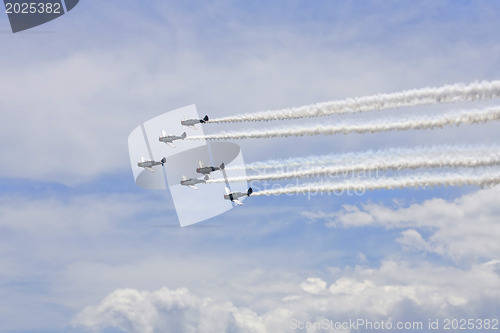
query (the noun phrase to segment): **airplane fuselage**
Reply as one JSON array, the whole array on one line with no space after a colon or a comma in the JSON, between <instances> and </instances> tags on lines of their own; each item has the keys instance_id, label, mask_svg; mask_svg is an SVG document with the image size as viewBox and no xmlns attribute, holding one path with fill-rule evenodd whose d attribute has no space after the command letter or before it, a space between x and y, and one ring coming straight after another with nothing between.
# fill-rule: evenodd
<instances>
[{"instance_id":1,"label":"airplane fuselage","mask_svg":"<svg viewBox=\"0 0 500 333\"><path fill-rule=\"evenodd\" d=\"M186 137L186 132L182 133L183 134L179 136L173 135L168 135L164 132L166 131L162 131L162 136L160 136L158 140L174 148L175 148L175 145L173 143L174 140L184 140Z\"/></svg>"},{"instance_id":2,"label":"airplane fuselage","mask_svg":"<svg viewBox=\"0 0 500 333\"><path fill-rule=\"evenodd\" d=\"M229 200L236 204L241 205L243 205L243 203L238 200L241 197L250 196L253 192L252 188L250 187L247 192L231 192L231 190L227 187L225 187L226 194L224 195L224 199Z\"/></svg>"},{"instance_id":3,"label":"airplane fuselage","mask_svg":"<svg viewBox=\"0 0 500 333\"><path fill-rule=\"evenodd\" d=\"M169 136L159 137L159 141L162 142L171 142L175 140L177 140L184 139L180 136L171 135L173 136Z\"/></svg>"},{"instance_id":4,"label":"airplane fuselage","mask_svg":"<svg viewBox=\"0 0 500 333\"><path fill-rule=\"evenodd\" d=\"M209 121L209 119L207 115L204 118L200 119L191 119L181 120L181 125L187 126L195 128L194 125L198 124L199 123L205 123Z\"/></svg>"},{"instance_id":5,"label":"airplane fuselage","mask_svg":"<svg viewBox=\"0 0 500 333\"><path fill-rule=\"evenodd\" d=\"M206 167L197 168L196 171L198 173L205 174L209 174L214 171L220 170L220 167L208 166Z\"/></svg>"},{"instance_id":6,"label":"airplane fuselage","mask_svg":"<svg viewBox=\"0 0 500 333\"><path fill-rule=\"evenodd\" d=\"M146 169L152 172L154 172L153 166L161 165L163 166L166 162L166 158L164 157L159 161L150 160L148 161L144 160L144 158L140 158L142 159L141 161L137 163L138 167L141 167Z\"/></svg>"},{"instance_id":7,"label":"airplane fuselage","mask_svg":"<svg viewBox=\"0 0 500 333\"><path fill-rule=\"evenodd\" d=\"M182 180L180 182L181 185L187 186L194 185L200 183L206 183L206 181L201 179L191 178L190 179Z\"/></svg>"},{"instance_id":8,"label":"airplane fuselage","mask_svg":"<svg viewBox=\"0 0 500 333\"><path fill-rule=\"evenodd\" d=\"M190 119L186 120L182 120L181 123L182 125L187 126L192 126L199 123L203 123L205 121L198 119Z\"/></svg>"},{"instance_id":9,"label":"airplane fuselage","mask_svg":"<svg viewBox=\"0 0 500 333\"><path fill-rule=\"evenodd\" d=\"M140 167L150 167L163 164L159 161L144 161L142 162L138 162L137 166L138 165Z\"/></svg>"},{"instance_id":10,"label":"airplane fuselage","mask_svg":"<svg viewBox=\"0 0 500 333\"><path fill-rule=\"evenodd\" d=\"M241 197L247 196L247 193L239 192L233 192L235 193L226 194L224 195L224 199L233 201Z\"/></svg>"}]
</instances>

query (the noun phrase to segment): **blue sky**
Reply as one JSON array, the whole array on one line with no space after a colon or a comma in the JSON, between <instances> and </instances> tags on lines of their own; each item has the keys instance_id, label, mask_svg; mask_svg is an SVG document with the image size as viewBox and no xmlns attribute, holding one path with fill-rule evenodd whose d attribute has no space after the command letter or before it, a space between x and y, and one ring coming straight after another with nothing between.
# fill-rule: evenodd
<instances>
[{"instance_id":1,"label":"blue sky","mask_svg":"<svg viewBox=\"0 0 500 333\"><path fill-rule=\"evenodd\" d=\"M197 225L180 229L169 192L143 190L134 184L128 156L127 136L137 125L162 113L194 103L200 113L216 117L458 82L498 79L500 75L499 4L489 1L274 1L176 1L88 0L57 20L23 33L10 34L6 15L0 15L3 50L0 65L1 154L0 163L0 332L293 332L289 321L346 320L360 318L397 321L454 318L500 318L500 261L498 188L460 187L371 191L359 196L288 196L247 198L245 205ZM428 131L250 140L239 141L246 162L311 155L442 144L493 144L498 142L498 123ZM493 101L444 105L343 116L355 120L427 113L497 104ZM254 123L205 126L205 133L255 127ZM307 119L289 124L319 122Z\"/></svg>"}]
</instances>

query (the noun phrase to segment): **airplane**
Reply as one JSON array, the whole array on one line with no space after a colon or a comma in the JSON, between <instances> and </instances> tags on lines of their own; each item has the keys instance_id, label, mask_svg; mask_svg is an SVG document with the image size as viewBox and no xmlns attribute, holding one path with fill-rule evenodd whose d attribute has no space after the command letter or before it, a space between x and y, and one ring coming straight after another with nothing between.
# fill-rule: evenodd
<instances>
[{"instance_id":1,"label":"airplane","mask_svg":"<svg viewBox=\"0 0 500 333\"><path fill-rule=\"evenodd\" d=\"M164 157L159 161L150 160L148 161L145 160L144 157L141 157L141 162L139 162L136 164L140 167L142 167L151 172L152 172L156 171L151 167L161 164L163 166L166 162L166 158Z\"/></svg>"},{"instance_id":2,"label":"airplane","mask_svg":"<svg viewBox=\"0 0 500 333\"><path fill-rule=\"evenodd\" d=\"M224 170L225 166L223 162L219 167L209 166L205 167L201 161L199 161L199 168L196 169L196 172L199 173L207 175L209 175L211 172L219 170Z\"/></svg>"},{"instance_id":3,"label":"airplane","mask_svg":"<svg viewBox=\"0 0 500 333\"><path fill-rule=\"evenodd\" d=\"M253 192L252 188L250 187L246 193L242 192L236 192L232 193L229 188L225 187L225 190L226 194L224 195L224 199L229 200L239 205L243 205L243 203L242 202L238 200L238 198L246 196L250 196Z\"/></svg>"},{"instance_id":4,"label":"airplane","mask_svg":"<svg viewBox=\"0 0 500 333\"><path fill-rule=\"evenodd\" d=\"M204 123L209 121L209 119L207 115L202 119L187 119L181 120L181 125L187 126L193 129L198 129L193 125L200 123Z\"/></svg>"},{"instance_id":5,"label":"airplane","mask_svg":"<svg viewBox=\"0 0 500 333\"><path fill-rule=\"evenodd\" d=\"M181 185L187 186L193 189L197 190L200 189L196 187L195 184L202 183L206 183L206 179L207 180L210 178L206 175L203 179L192 178L188 179L184 176L182 176L182 180L180 182Z\"/></svg>"},{"instance_id":6,"label":"airplane","mask_svg":"<svg viewBox=\"0 0 500 333\"><path fill-rule=\"evenodd\" d=\"M163 129L162 131L162 136L159 137L159 141L162 142L163 142L174 148L175 148L175 146L172 141L177 140L184 140L185 137L186 139L186 132L182 133L182 135L180 136L171 135L167 135L165 131Z\"/></svg>"}]
</instances>

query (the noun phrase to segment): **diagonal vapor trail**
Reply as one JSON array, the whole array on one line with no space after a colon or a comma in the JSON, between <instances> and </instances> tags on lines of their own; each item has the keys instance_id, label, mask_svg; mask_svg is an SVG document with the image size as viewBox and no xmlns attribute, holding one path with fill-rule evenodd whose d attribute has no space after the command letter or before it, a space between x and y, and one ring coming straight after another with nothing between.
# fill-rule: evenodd
<instances>
[{"instance_id":1,"label":"diagonal vapor trail","mask_svg":"<svg viewBox=\"0 0 500 333\"><path fill-rule=\"evenodd\" d=\"M276 110L264 111L211 119L208 123L224 123L247 122L280 120L291 119L309 118L352 113L366 112L370 111L424 105L465 101L470 101L500 97L500 81L483 81L467 84L459 83L437 87L416 89L393 93L375 95L314 104L306 106Z\"/></svg>"},{"instance_id":2,"label":"diagonal vapor trail","mask_svg":"<svg viewBox=\"0 0 500 333\"><path fill-rule=\"evenodd\" d=\"M184 140L216 140L237 139L260 138L269 138L311 135L328 135L358 133L369 133L393 131L424 129L433 129L438 127L458 125L487 123L487 122L500 120L500 107L491 107L486 109L468 110L457 112L451 112L439 115L421 116L403 119L386 119L374 121L362 122L344 122L339 124L331 125L296 126L290 127L274 128L251 131L245 131L223 132L222 133L188 137Z\"/></svg>"},{"instance_id":3,"label":"diagonal vapor trail","mask_svg":"<svg viewBox=\"0 0 500 333\"><path fill-rule=\"evenodd\" d=\"M481 175L469 173L421 174L410 176L395 178L364 179L362 180L346 181L339 183L335 182L323 183L307 183L300 186L285 187L274 189L253 192L252 196L264 196L290 194L331 192L354 191L357 193L362 193L367 190L407 188L414 188L438 186L461 186L465 185L488 186L496 185L500 183L500 171L496 170L487 172Z\"/></svg>"},{"instance_id":4,"label":"diagonal vapor trail","mask_svg":"<svg viewBox=\"0 0 500 333\"><path fill-rule=\"evenodd\" d=\"M467 156L457 156L453 153L439 156L409 156L391 159L388 158L362 162L349 165L339 165L324 167L318 167L316 166L294 171L286 172L267 173L242 177L232 177L225 179L214 179L207 181L207 183L236 182L243 182L269 180L275 180L295 178L328 177L327 176L346 174L357 172L366 172L390 170L427 168L435 168L452 167L456 168L463 167L473 168L477 167L494 166L500 165L500 149L495 152L483 155L474 154Z\"/></svg>"},{"instance_id":5,"label":"diagonal vapor trail","mask_svg":"<svg viewBox=\"0 0 500 333\"><path fill-rule=\"evenodd\" d=\"M319 155L262 161L248 163L243 166L227 166L225 170L262 170L281 169L281 170L294 168L317 167L327 165L357 164L383 160L398 160L405 159L409 157L416 158L426 157L430 158L443 157L447 156L452 157L459 155L477 156L481 157L485 155L494 155L500 152L500 147L495 145L490 146L480 145L437 145L433 146L409 148L397 148L383 149L375 151L353 152L339 154Z\"/></svg>"}]
</instances>

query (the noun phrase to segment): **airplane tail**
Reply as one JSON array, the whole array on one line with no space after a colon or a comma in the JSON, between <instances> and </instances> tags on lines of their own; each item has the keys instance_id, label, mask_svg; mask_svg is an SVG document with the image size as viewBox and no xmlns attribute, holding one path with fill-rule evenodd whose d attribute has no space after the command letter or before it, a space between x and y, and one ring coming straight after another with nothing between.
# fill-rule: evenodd
<instances>
[{"instance_id":1,"label":"airplane tail","mask_svg":"<svg viewBox=\"0 0 500 333\"><path fill-rule=\"evenodd\" d=\"M209 175L205 175L205 177L203 179L206 181L210 179Z\"/></svg>"},{"instance_id":2,"label":"airplane tail","mask_svg":"<svg viewBox=\"0 0 500 333\"><path fill-rule=\"evenodd\" d=\"M225 165L223 162L220 166L220 170L224 170L225 166Z\"/></svg>"},{"instance_id":3,"label":"airplane tail","mask_svg":"<svg viewBox=\"0 0 500 333\"><path fill-rule=\"evenodd\" d=\"M202 120L204 122L208 122L209 120L209 118L207 114Z\"/></svg>"},{"instance_id":4,"label":"airplane tail","mask_svg":"<svg viewBox=\"0 0 500 333\"><path fill-rule=\"evenodd\" d=\"M160 162L161 162L162 166L166 163L166 159L167 158L163 157Z\"/></svg>"},{"instance_id":5,"label":"airplane tail","mask_svg":"<svg viewBox=\"0 0 500 333\"><path fill-rule=\"evenodd\" d=\"M186 132L183 132L181 136L182 139L186 138L187 135Z\"/></svg>"},{"instance_id":6,"label":"airplane tail","mask_svg":"<svg viewBox=\"0 0 500 333\"><path fill-rule=\"evenodd\" d=\"M250 196L253 192L252 188L250 187L247 192L247 196Z\"/></svg>"}]
</instances>

